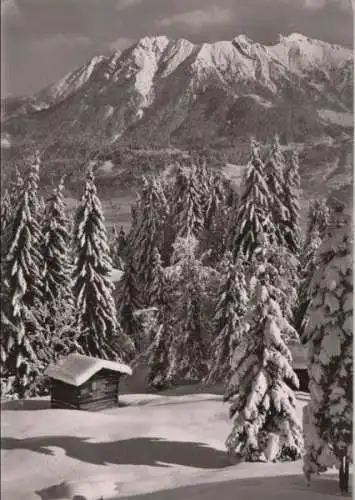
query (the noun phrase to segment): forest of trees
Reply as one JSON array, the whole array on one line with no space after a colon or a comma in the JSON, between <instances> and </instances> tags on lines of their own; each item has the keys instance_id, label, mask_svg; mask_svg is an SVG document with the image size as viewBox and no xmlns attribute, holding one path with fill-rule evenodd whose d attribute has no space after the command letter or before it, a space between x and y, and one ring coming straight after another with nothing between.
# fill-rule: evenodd
<instances>
[{"instance_id":1,"label":"forest of trees","mask_svg":"<svg viewBox=\"0 0 355 500\"><path fill-rule=\"evenodd\" d=\"M297 460L305 454L306 477L325 469L331 456L341 471L341 489L346 490L352 439L352 288L350 221L339 206L318 199L310 204L306 231L301 231L300 210L300 180L297 154L286 157L276 136L266 155L261 155L259 146L253 139L242 185L238 188L220 171L196 156L190 163L177 165L174 179L146 178L131 211L131 226L127 234L121 229L108 235L92 168L88 169L79 206L74 218L66 211L63 180L48 200L42 200L39 191L41 160L36 154L24 178L17 172L1 199L1 371L3 395L22 398L46 393L48 386L43 373L48 364L72 352L80 352L91 356L134 363L143 359L148 368L148 388L157 390L186 382L223 383L233 425L226 442L228 453L246 460ZM295 392L300 384L292 366L291 341L309 345L310 403L308 424L302 427L295 410ZM109 277L114 266L124 273L115 290ZM145 309L150 311L149 320L143 321Z\"/></svg>"}]
</instances>

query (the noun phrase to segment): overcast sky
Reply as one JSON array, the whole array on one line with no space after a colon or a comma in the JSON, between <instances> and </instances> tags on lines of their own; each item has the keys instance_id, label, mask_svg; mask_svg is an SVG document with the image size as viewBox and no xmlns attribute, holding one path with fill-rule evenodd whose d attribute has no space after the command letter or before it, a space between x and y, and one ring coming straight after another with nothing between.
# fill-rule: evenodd
<instances>
[{"instance_id":1,"label":"overcast sky","mask_svg":"<svg viewBox=\"0 0 355 500\"><path fill-rule=\"evenodd\" d=\"M95 55L106 53L114 48L124 48L142 36L164 34L172 38L184 37L194 42L232 39L243 32L253 39L262 42L275 42L279 33L286 34L299 32L311 37L345 45L352 46L353 26L351 0L1 0L2 38L2 95L29 95L57 80Z\"/></svg>"}]
</instances>

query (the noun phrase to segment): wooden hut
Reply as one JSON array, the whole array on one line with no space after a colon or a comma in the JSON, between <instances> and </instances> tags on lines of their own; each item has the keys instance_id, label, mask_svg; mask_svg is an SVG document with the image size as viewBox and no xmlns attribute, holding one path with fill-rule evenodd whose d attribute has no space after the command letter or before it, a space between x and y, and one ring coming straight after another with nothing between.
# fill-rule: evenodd
<instances>
[{"instance_id":1,"label":"wooden hut","mask_svg":"<svg viewBox=\"0 0 355 500\"><path fill-rule=\"evenodd\" d=\"M132 369L123 363L94 358L78 354L71 354L55 364L48 367L45 373L50 379L51 383L51 407L54 408L96 411L117 406L119 397L119 384L121 375L132 375Z\"/></svg>"}]
</instances>

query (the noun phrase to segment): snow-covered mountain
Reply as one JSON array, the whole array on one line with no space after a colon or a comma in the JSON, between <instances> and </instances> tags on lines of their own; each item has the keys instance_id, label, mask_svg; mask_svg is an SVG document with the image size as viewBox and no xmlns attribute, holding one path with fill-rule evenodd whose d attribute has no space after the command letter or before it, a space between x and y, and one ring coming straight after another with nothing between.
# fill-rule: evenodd
<instances>
[{"instance_id":1,"label":"snow-covered mountain","mask_svg":"<svg viewBox=\"0 0 355 500\"><path fill-rule=\"evenodd\" d=\"M158 142L162 144L171 141L179 143L202 139L207 140L253 134L262 136L270 132L270 126L285 135L286 140L301 140L310 135L321 136L325 131L332 134L349 125L349 115L352 111L353 54L350 49L311 39L299 34L282 37L275 45L263 45L241 35L230 41L194 44L185 39L171 40L164 36L144 37L125 51L95 58L19 106L5 121L7 131L11 134L15 131L35 137L38 128L49 130L58 140L70 133L71 137L78 135L99 136L112 143L124 140L141 143Z\"/></svg>"},{"instance_id":2,"label":"snow-covered mountain","mask_svg":"<svg viewBox=\"0 0 355 500\"><path fill-rule=\"evenodd\" d=\"M108 208L104 211L108 220L117 219L117 210L110 207L119 202L123 223L129 216L129 205L134 195L132 191L142 173L151 168L160 172L173 166L175 158L185 158L191 147L202 150L213 157L213 164L222 168L226 165L245 165L249 152L249 136L253 135L262 142L267 142L275 131L279 133L282 143L300 152L301 177L305 200L335 191L340 192L352 183L353 85L353 53L350 49L311 39L299 34L292 34L271 45L263 45L240 35L230 41L194 44L185 39L171 40L164 36L145 37L124 51L97 57L31 98L10 99L3 102L2 130L3 180L11 176L15 166L25 165L34 148L39 147L43 154L42 184L48 188L64 173L69 197L76 198L81 190L83 177L88 160L95 158L100 195L107 200Z\"/></svg>"}]
</instances>

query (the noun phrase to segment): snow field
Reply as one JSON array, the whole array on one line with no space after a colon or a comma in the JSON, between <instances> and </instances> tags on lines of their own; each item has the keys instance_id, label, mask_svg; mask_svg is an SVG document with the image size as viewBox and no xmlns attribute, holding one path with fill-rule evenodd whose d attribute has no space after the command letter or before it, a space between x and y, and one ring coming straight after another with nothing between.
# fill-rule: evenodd
<instances>
[{"instance_id":1,"label":"snow field","mask_svg":"<svg viewBox=\"0 0 355 500\"><path fill-rule=\"evenodd\" d=\"M156 492L154 498L192 498L239 498L258 499L269 490L273 498L292 500L298 498L302 500L325 498L317 493L316 486L323 483L315 480L310 489L306 488L302 474L302 462L276 464L250 463L230 465L225 452L225 442L231 423L228 418L228 406L222 403L222 397L214 394L191 394L187 396L160 396L145 394L134 394L121 396L121 402L130 406L109 410L99 413L48 409L49 401L43 398L22 403L15 401L2 404L2 463L3 469L2 500L30 499L71 499L77 494L88 500L124 498L134 495L144 495L150 492ZM297 406L300 417L306 399L303 395ZM329 481L329 491L337 491L336 481ZM281 480L281 487L276 494L275 487ZM196 485L190 490L175 490ZM221 483L217 487L210 483Z\"/></svg>"}]
</instances>

